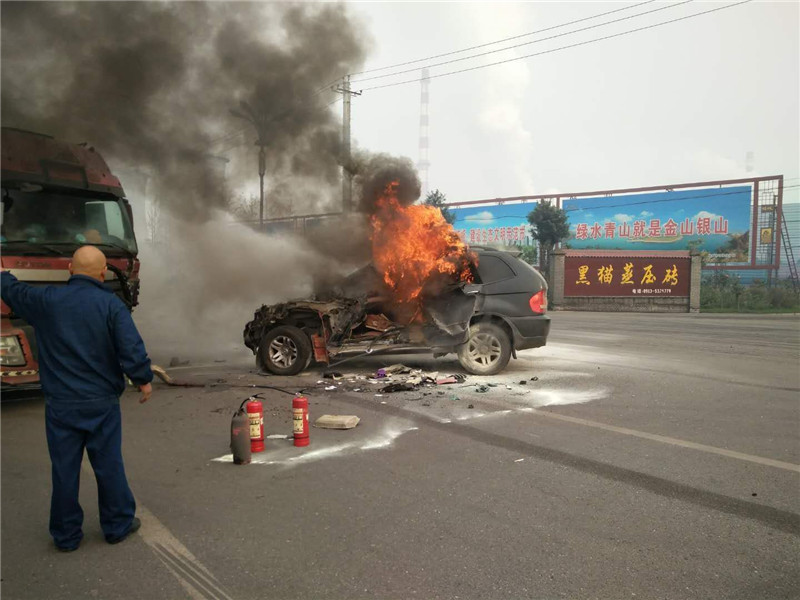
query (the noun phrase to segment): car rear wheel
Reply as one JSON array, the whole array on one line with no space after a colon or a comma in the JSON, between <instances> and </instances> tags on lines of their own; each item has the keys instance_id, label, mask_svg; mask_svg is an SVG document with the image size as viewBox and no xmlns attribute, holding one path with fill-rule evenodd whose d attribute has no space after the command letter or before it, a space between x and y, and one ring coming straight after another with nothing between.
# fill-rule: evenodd
<instances>
[{"instance_id":1,"label":"car rear wheel","mask_svg":"<svg viewBox=\"0 0 800 600\"><path fill-rule=\"evenodd\" d=\"M470 328L470 338L458 350L459 361L463 368L473 375L493 375L503 370L509 362L511 355L511 339L507 332L494 323L475 323Z\"/></svg>"},{"instance_id":2,"label":"car rear wheel","mask_svg":"<svg viewBox=\"0 0 800 600\"><path fill-rule=\"evenodd\" d=\"M311 357L311 343L309 337L300 329L294 326L284 325L270 330L263 338L258 351L258 366L276 375L295 375L305 368L309 364Z\"/></svg>"}]
</instances>

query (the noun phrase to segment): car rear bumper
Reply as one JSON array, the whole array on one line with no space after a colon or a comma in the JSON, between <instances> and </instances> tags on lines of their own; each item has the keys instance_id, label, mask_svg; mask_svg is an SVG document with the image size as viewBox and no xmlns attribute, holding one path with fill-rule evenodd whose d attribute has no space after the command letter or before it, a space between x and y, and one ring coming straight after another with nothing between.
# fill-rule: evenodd
<instances>
[{"instance_id":1,"label":"car rear bumper","mask_svg":"<svg viewBox=\"0 0 800 600\"><path fill-rule=\"evenodd\" d=\"M513 330L514 336L514 346L516 350L520 350L545 346L550 327L550 317L546 315L535 315L537 316L508 318L507 321Z\"/></svg>"}]
</instances>

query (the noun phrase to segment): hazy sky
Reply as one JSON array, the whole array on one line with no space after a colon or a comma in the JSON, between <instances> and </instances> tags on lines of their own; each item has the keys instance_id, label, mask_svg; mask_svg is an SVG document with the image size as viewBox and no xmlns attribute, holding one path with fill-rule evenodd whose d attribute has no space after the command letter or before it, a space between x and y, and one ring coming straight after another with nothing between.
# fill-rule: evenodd
<instances>
[{"instance_id":1,"label":"hazy sky","mask_svg":"<svg viewBox=\"0 0 800 600\"><path fill-rule=\"evenodd\" d=\"M798 2L754 2L617 38L430 81L430 189L438 188L454 201L555 192L573 192L776 174L787 176L786 200L797 199L800 180L800 14ZM511 37L628 6L634 3L539 2L531 3L349 3L352 14L362 21L373 43L366 69L378 68ZM416 83L369 91L367 87L420 77L418 72L352 84L365 92L353 100L352 127L354 146L418 158L420 85ZM430 70L431 75L539 52L705 11L733 3L692 2L626 21ZM664 7L667 3L654 3L498 45L433 61L438 62L542 38ZM422 62L396 70L425 66ZM753 153L749 172L747 153Z\"/></svg>"}]
</instances>

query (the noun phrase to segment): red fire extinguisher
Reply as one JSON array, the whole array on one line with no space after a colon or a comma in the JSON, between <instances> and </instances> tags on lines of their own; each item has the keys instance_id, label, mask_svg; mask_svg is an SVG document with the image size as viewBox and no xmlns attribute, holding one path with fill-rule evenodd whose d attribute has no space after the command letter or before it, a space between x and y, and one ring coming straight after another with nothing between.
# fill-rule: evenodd
<instances>
[{"instance_id":1,"label":"red fire extinguisher","mask_svg":"<svg viewBox=\"0 0 800 600\"><path fill-rule=\"evenodd\" d=\"M259 394L249 398L246 404L246 410L249 420L250 437L251 453L263 452L265 448L264 441L264 431L263 408L261 401L258 398Z\"/></svg>"},{"instance_id":2,"label":"red fire extinguisher","mask_svg":"<svg viewBox=\"0 0 800 600\"><path fill-rule=\"evenodd\" d=\"M293 411L293 422L294 446L301 447L309 445L309 426L308 399L302 396L298 396L293 399L292 407Z\"/></svg>"}]
</instances>

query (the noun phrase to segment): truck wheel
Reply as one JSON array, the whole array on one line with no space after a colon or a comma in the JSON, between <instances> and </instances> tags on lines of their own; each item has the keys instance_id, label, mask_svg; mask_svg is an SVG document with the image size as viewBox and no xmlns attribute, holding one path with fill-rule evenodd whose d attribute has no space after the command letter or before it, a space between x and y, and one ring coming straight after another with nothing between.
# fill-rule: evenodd
<instances>
[{"instance_id":1,"label":"truck wheel","mask_svg":"<svg viewBox=\"0 0 800 600\"><path fill-rule=\"evenodd\" d=\"M459 347L458 354L459 362L465 370L474 375L493 375L498 373L506 367L511 357L511 341L507 332L497 325L492 323L475 323L470 328L470 336L467 342Z\"/></svg>"},{"instance_id":2,"label":"truck wheel","mask_svg":"<svg viewBox=\"0 0 800 600\"><path fill-rule=\"evenodd\" d=\"M311 343L309 338L302 330L293 326L285 325L274 328L265 334L259 347L257 358L258 366L276 375L295 375L305 368L309 363L311 356Z\"/></svg>"}]
</instances>

